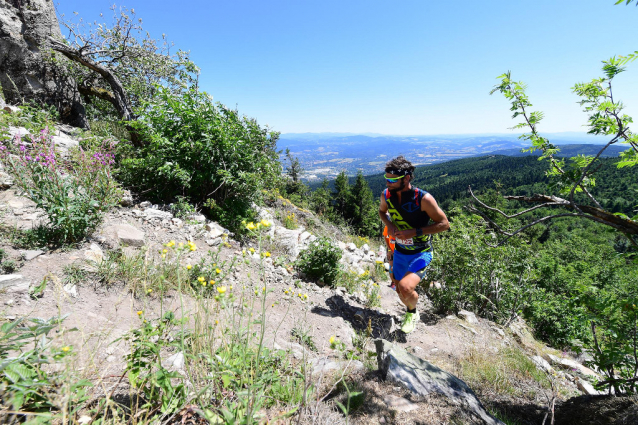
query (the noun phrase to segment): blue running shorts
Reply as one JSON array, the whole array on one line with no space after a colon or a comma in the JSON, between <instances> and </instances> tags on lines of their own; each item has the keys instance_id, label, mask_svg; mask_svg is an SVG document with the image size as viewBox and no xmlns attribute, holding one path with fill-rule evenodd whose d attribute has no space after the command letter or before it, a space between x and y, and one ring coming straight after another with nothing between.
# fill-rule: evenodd
<instances>
[{"instance_id":1,"label":"blue running shorts","mask_svg":"<svg viewBox=\"0 0 638 425\"><path fill-rule=\"evenodd\" d=\"M423 252L409 255L395 251L393 265L393 274L396 280L400 280L404 277L406 273L411 272L417 274L421 279L425 276L427 268L433 259L432 252Z\"/></svg>"}]
</instances>

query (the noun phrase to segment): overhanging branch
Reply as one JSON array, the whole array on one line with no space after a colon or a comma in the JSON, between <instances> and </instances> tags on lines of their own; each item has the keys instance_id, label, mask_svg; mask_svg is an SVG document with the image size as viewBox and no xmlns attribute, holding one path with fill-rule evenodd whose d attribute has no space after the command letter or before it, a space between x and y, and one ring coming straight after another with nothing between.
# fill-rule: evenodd
<instances>
[{"instance_id":1,"label":"overhanging branch","mask_svg":"<svg viewBox=\"0 0 638 425\"><path fill-rule=\"evenodd\" d=\"M480 207L490 211L496 212L507 219L518 217L540 208L547 207L558 207L575 211L570 213L562 213L545 216L523 226L512 232L505 231L482 211L473 205L467 206L470 211L479 215L484 219L499 233L506 236L505 240L500 241L496 246L503 244L506 240L527 229L538 224L562 217L574 217L588 219L614 228L620 231L627 236L632 245L638 247L635 236L638 235L638 222L628 219L622 217L598 208L585 205L574 204L562 198L551 196L538 194L531 197L523 196L505 196L505 199L531 203L537 203L539 204L515 214L509 215L498 209L487 205L475 196L469 186L468 188L469 192L474 201L476 201Z\"/></svg>"}]
</instances>

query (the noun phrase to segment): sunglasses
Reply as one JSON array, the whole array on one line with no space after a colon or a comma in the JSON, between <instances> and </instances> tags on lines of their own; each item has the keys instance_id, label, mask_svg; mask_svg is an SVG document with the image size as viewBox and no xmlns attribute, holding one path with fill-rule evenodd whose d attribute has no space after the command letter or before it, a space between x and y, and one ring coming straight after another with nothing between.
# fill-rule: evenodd
<instances>
[{"instance_id":1,"label":"sunglasses","mask_svg":"<svg viewBox=\"0 0 638 425\"><path fill-rule=\"evenodd\" d=\"M404 176L389 178L385 174L385 178L388 183L395 183L397 182L405 176Z\"/></svg>"}]
</instances>

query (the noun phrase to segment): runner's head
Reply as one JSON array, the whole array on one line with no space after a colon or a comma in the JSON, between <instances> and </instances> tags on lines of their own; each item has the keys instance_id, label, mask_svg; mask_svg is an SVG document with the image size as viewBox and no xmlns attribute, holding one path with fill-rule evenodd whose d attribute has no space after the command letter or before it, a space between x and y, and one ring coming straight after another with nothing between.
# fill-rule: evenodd
<instances>
[{"instance_id":1,"label":"runner's head","mask_svg":"<svg viewBox=\"0 0 638 425\"><path fill-rule=\"evenodd\" d=\"M385 171L386 185L391 192L397 192L401 191L408 186L415 168L410 161L409 161L402 156L399 156L386 163Z\"/></svg>"}]
</instances>

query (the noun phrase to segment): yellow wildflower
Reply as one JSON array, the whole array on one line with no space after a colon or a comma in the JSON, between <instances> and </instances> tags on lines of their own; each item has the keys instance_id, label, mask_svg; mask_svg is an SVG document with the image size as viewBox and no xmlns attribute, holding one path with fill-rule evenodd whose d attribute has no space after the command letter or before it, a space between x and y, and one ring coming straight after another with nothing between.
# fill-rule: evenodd
<instances>
[{"instance_id":1,"label":"yellow wildflower","mask_svg":"<svg viewBox=\"0 0 638 425\"><path fill-rule=\"evenodd\" d=\"M268 227L272 224L270 222L264 219L263 218L260 222L264 227Z\"/></svg>"},{"instance_id":2,"label":"yellow wildflower","mask_svg":"<svg viewBox=\"0 0 638 425\"><path fill-rule=\"evenodd\" d=\"M216 268L216 273L219 274L221 273L221 270L218 268Z\"/></svg>"},{"instance_id":3,"label":"yellow wildflower","mask_svg":"<svg viewBox=\"0 0 638 425\"><path fill-rule=\"evenodd\" d=\"M143 311L139 310L141 311L137 311L137 315L140 316L143 314Z\"/></svg>"},{"instance_id":4,"label":"yellow wildflower","mask_svg":"<svg viewBox=\"0 0 638 425\"><path fill-rule=\"evenodd\" d=\"M270 252L266 252L265 255L266 257L270 257L271 256Z\"/></svg>"},{"instance_id":5,"label":"yellow wildflower","mask_svg":"<svg viewBox=\"0 0 638 425\"><path fill-rule=\"evenodd\" d=\"M192 269L192 265L189 264L186 266L187 270L191 270Z\"/></svg>"},{"instance_id":6,"label":"yellow wildflower","mask_svg":"<svg viewBox=\"0 0 638 425\"><path fill-rule=\"evenodd\" d=\"M217 290L220 294L224 294L225 293L227 289L226 286L220 286L222 287L218 287Z\"/></svg>"},{"instance_id":7,"label":"yellow wildflower","mask_svg":"<svg viewBox=\"0 0 638 425\"><path fill-rule=\"evenodd\" d=\"M336 339L334 335L330 337L329 340L330 344L332 345L334 344Z\"/></svg>"},{"instance_id":8,"label":"yellow wildflower","mask_svg":"<svg viewBox=\"0 0 638 425\"><path fill-rule=\"evenodd\" d=\"M255 230L256 228L255 224L252 222L251 222L247 224L246 227L249 230Z\"/></svg>"},{"instance_id":9,"label":"yellow wildflower","mask_svg":"<svg viewBox=\"0 0 638 425\"><path fill-rule=\"evenodd\" d=\"M209 284L210 282L210 285L214 285L215 283L215 281L214 280L210 280Z\"/></svg>"},{"instance_id":10,"label":"yellow wildflower","mask_svg":"<svg viewBox=\"0 0 638 425\"><path fill-rule=\"evenodd\" d=\"M65 346L60 349L64 352L66 352L70 351L70 347L69 346Z\"/></svg>"},{"instance_id":11,"label":"yellow wildflower","mask_svg":"<svg viewBox=\"0 0 638 425\"><path fill-rule=\"evenodd\" d=\"M179 248L182 248L184 246L183 242L180 242L178 245Z\"/></svg>"},{"instance_id":12,"label":"yellow wildflower","mask_svg":"<svg viewBox=\"0 0 638 425\"><path fill-rule=\"evenodd\" d=\"M162 252L164 254L166 254L168 252L167 249L163 249Z\"/></svg>"}]
</instances>

